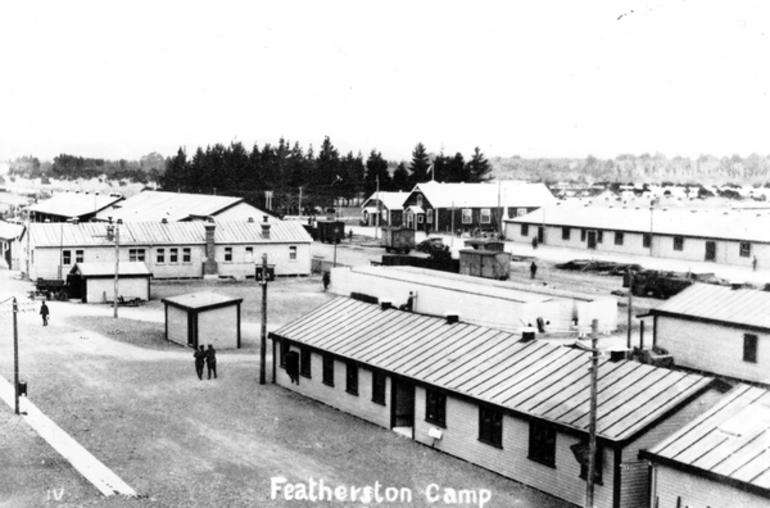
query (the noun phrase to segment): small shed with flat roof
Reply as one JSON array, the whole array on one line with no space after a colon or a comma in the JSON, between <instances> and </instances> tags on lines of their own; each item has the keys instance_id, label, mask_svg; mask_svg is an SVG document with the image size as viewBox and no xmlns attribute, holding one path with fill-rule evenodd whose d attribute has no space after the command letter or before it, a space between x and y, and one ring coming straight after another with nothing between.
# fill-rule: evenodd
<instances>
[{"instance_id":1,"label":"small shed with flat roof","mask_svg":"<svg viewBox=\"0 0 770 508\"><path fill-rule=\"evenodd\" d=\"M113 302L115 297L115 278L116 266L114 262L88 262L86 263L76 263L70 272L68 279L70 297L80 298L83 303L100 303ZM152 274L143 262L122 262L118 264L118 297L124 300L138 300L146 301L150 300L150 281Z\"/></svg>"},{"instance_id":2,"label":"small shed with flat roof","mask_svg":"<svg viewBox=\"0 0 770 508\"><path fill-rule=\"evenodd\" d=\"M211 292L198 292L166 298L161 301L165 304L165 335L167 340L197 349L201 345L212 345L217 349L232 349L241 347L241 304L243 299L218 294Z\"/></svg>"}]
</instances>

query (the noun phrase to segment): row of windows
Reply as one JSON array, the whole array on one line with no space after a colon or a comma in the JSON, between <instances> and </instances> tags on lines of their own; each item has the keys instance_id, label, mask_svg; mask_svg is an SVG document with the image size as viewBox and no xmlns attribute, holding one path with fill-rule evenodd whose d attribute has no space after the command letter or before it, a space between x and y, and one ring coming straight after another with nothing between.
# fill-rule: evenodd
<instances>
[{"instance_id":1,"label":"row of windows","mask_svg":"<svg viewBox=\"0 0 770 508\"><path fill-rule=\"evenodd\" d=\"M555 468L556 442L556 428L548 423L532 420L529 429L529 438L528 459ZM503 413L497 409L479 406L478 441L503 449ZM446 394L438 390L426 389L425 421L447 429ZM386 406L385 394L386 390L386 373L379 371L372 371L372 402ZM345 381L345 391L353 395L358 395L358 367L356 363L347 361L345 365L346 372ZM335 364L334 356L328 354L322 354L322 383L331 387L335 386L334 368ZM308 348L300 347L300 375L312 379L312 351ZM597 453L595 482L601 483L602 468L601 461L601 451ZM288 343L281 340L280 365L285 368L285 358L288 351ZM581 479L587 477L587 466L581 462Z\"/></svg>"},{"instance_id":2,"label":"row of windows","mask_svg":"<svg viewBox=\"0 0 770 508\"><path fill-rule=\"evenodd\" d=\"M751 257L751 243L746 241L739 242L739 253L740 257ZM674 236L672 239L672 246L674 251L683 251L685 238L682 236ZM620 246L624 245L624 232L614 232L614 244ZM561 227L561 240L571 240L571 227ZM642 236L643 248L651 248L651 235L645 232ZM520 224L520 234L525 237L529 236L529 224ZM603 244L603 231L597 229L596 234L596 243ZM584 242L587 240L587 229L581 229L581 241Z\"/></svg>"},{"instance_id":3,"label":"row of windows","mask_svg":"<svg viewBox=\"0 0 770 508\"><path fill-rule=\"evenodd\" d=\"M492 215L491 209L480 209L480 224L490 224ZM472 224L472 209L462 209L461 214L462 224ZM433 217L432 210L426 210L424 215L420 213L417 217L417 221L420 225L423 221L424 217L427 218L427 223L433 223ZM406 223L412 222L414 214L411 211L406 214Z\"/></svg>"},{"instance_id":4,"label":"row of windows","mask_svg":"<svg viewBox=\"0 0 770 508\"><path fill-rule=\"evenodd\" d=\"M156 264L164 264L167 262L171 264L179 263L180 249L176 248L168 248L168 262L167 257L166 248L156 248ZM129 249L129 261L135 261L144 262L146 259L146 249ZM181 248L181 263L191 263L191 248ZM62 250L62 264L67 265L72 264L72 250ZM245 247L245 262L251 262L255 260L253 247ZM232 262L233 258L233 247L225 247L224 258L224 262ZM84 250L75 250L75 263L84 263ZM293 261L297 259L297 246L289 246L289 259Z\"/></svg>"}]
</instances>

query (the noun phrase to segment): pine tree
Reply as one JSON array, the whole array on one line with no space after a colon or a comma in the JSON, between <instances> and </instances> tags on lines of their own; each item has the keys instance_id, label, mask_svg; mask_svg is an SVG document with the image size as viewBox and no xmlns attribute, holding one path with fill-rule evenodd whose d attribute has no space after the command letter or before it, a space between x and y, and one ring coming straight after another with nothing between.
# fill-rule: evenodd
<instances>
[{"instance_id":1,"label":"pine tree","mask_svg":"<svg viewBox=\"0 0 770 508\"><path fill-rule=\"evenodd\" d=\"M410 172L409 177L409 182L413 185L424 182L428 180L427 171L430 165L430 161L425 148L422 143L418 143L415 148L412 154L412 161L409 168Z\"/></svg>"},{"instance_id":2,"label":"pine tree","mask_svg":"<svg viewBox=\"0 0 770 508\"><path fill-rule=\"evenodd\" d=\"M473 181L469 174L469 165L466 165L463 155L461 153L457 152L453 158L449 160L448 165L449 182L456 182L454 183Z\"/></svg>"},{"instance_id":3,"label":"pine tree","mask_svg":"<svg viewBox=\"0 0 770 508\"><path fill-rule=\"evenodd\" d=\"M403 162L401 162L396 169L393 174L392 180L393 190L398 191L406 191L411 190L412 186L410 182L409 174Z\"/></svg>"},{"instance_id":4,"label":"pine tree","mask_svg":"<svg viewBox=\"0 0 770 508\"><path fill-rule=\"evenodd\" d=\"M478 183L487 181L492 179L491 170L491 166L480 151L479 147L475 147L473 158L468 163L467 171L470 184L471 183Z\"/></svg>"},{"instance_id":5,"label":"pine tree","mask_svg":"<svg viewBox=\"0 0 770 508\"><path fill-rule=\"evenodd\" d=\"M338 185L341 180L339 154L332 144L328 136L324 140L316 160L316 167L314 173L317 186L317 194L319 202L326 206L333 206L333 197L336 197L338 193L334 186Z\"/></svg>"},{"instance_id":6,"label":"pine tree","mask_svg":"<svg viewBox=\"0 0 770 508\"><path fill-rule=\"evenodd\" d=\"M372 150L366 162L366 169L364 193L367 198L377 191L377 181L379 178L379 190L383 191L391 188L391 177L388 171L388 164L382 157L381 153L375 150Z\"/></svg>"}]
</instances>

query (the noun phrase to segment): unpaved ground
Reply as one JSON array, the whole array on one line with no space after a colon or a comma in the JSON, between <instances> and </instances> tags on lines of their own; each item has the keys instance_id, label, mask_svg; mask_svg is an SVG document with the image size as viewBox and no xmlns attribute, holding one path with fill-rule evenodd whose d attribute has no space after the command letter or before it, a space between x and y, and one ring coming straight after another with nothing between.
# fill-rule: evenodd
<instances>
[{"instance_id":1,"label":"unpaved ground","mask_svg":"<svg viewBox=\"0 0 770 508\"><path fill-rule=\"evenodd\" d=\"M118 321L107 306L51 302L51 325L43 328L36 313L23 313L18 316L21 373L29 385L29 395L37 406L143 496L138 499L104 498L3 405L0 409L0 507L76 506L159 507L261 506L330 506L326 503L287 502L270 499L270 478L281 475L295 482L322 479L329 484L366 485L375 483L412 488L416 496L411 506L428 506L422 492L431 483L457 488L483 488L492 490L492 507L564 507L569 505L501 477L273 385L258 385L258 310L244 313L249 339L245 350L219 353L219 380L197 380L190 350L164 342L158 317L161 307L155 302L135 309L121 308ZM274 326L304 312L331 297L320 290L320 281L316 278L282 280L270 286ZM0 313L0 375L13 380L11 317ZM0 272L0 301L10 294L25 295L29 284L7 279L8 272ZM258 309L257 286L221 284L216 291L248 294L248 307ZM154 284L154 294L175 294L201 288L204 283L186 284Z\"/></svg>"}]
</instances>

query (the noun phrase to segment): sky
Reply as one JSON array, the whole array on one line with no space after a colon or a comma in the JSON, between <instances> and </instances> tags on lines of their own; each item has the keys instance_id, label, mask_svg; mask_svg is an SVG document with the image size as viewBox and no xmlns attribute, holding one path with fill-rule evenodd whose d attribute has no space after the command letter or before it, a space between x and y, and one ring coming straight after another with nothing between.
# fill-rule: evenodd
<instances>
[{"instance_id":1,"label":"sky","mask_svg":"<svg viewBox=\"0 0 770 508\"><path fill-rule=\"evenodd\" d=\"M379 151L389 160L409 160L418 141L430 152L470 156L477 145L487 157L615 157L621 154L661 153L672 156L770 154L770 50L770 2L687 0L647 1L399 1L132 1L0 2L0 161L30 154L46 161L62 153L87 157L134 160L154 151L170 157L182 146L190 154L200 147L239 140L247 147L276 143L281 137L317 151L326 135L341 153Z\"/></svg>"}]
</instances>

